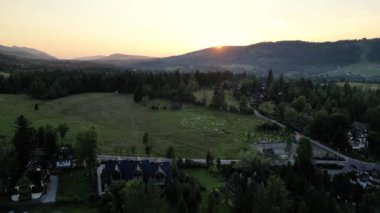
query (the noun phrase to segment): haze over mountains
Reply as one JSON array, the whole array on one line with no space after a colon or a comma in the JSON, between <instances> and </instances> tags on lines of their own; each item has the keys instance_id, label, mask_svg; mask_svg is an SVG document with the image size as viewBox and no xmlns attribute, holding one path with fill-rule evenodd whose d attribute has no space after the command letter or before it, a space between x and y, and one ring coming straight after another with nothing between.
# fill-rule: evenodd
<instances>
[{"instance_id":1,"label":"haze over mountains","mask_svg":"<svg viewBox=\"0 0 380 213\"><path fill-rule=\"evenodd\" d=\"M132 68L157 71L166 70L175 70L188 71L201 70L205 71L220 70L240 71L257 73L261 73L265 72L269 69L273 69L277 73L283 73L289 75L303 76L310 75L328 75L335 76L339 75L362 76L380 76L380 39L364 39L360 40L348 40L333 42L324 42L320 43L296 41L264 42L246 46L235 46L213 47L188 53L182 55L160 58L119 54L114 54L107 56L92 56L73 59L76 61L83 61L111 65L123 68ZM10 47L0 46L0 54L29 59L55 59L54 57L40 51L28 48Z\"/></svg>"}]
</instances>

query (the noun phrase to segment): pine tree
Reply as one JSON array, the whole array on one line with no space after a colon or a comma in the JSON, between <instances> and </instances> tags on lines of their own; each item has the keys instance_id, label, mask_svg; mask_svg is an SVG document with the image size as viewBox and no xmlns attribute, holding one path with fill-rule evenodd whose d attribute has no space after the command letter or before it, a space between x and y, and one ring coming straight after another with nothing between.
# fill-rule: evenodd
<instances>
[{"instance_id":1,"label":"pine tree","mask_svg":"<svg viewBox=\"0 0 380 213\"><path fill-rule=\"evenodd\" d=\"M15 149L19 166L23 167L28 163L33 146L34 134L34 130L31 126L31 122L26 118L22 115L21 115L17 118L16 123L16 131L14 135L12 140L15 147Z\"/></svg>"}]
</instances>

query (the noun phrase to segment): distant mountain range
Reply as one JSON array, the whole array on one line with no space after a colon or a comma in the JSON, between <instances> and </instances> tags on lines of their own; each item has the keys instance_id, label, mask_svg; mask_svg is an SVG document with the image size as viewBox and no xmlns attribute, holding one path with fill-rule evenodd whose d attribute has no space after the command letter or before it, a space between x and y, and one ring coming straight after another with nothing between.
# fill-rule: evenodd
<instances>
[{"instance_id":1,"label":"distant mountain range","mask_svg":"<svg viewBox=\"0 0 380 213\"><path fill-rule=\"evenodd\" d=\"M75 60L91 61L96 60L103 61L122 60L143 60L152 59L155 57L143 56L133 55L129 55L117 53L116 54L112 54L108 56L103 56L101 55L84 57L76 58L72 59Z\"/></svg>"},{"instance_id":2,"label":"distant mountain range","mask_svg":"<svg viewBox=\"0 0 380 213\"><path fill-rule=\"evenodd\" d=\"M216 69L262 73L272 69L277 73L281 73L299 75L308 74L336 74L336 72L356 74L364 73L368 74L375 73L380 76L380 39L373 39L367 40L353 40L317 43L300 41L265 42L247 46L237 46L213 47L177 56L162 58L141 63L135 66L145 69L150 69L154 70L159 69L169 70L176 69L185 70L208 69Z\"/></svg>"},{"instance_id":3,"label":"distant mountain range","mask_svg":"<svg viewBox=\"0 0 380 213\"><path fill-rule=\"evenodd\" d=\"M213 47L181 55L168 57L158 58L119 54L114 54L107 56L94 56L78 58L73 59L73 61L84 61L111 65L123 68L131 68L160 71L165 70L175 70L188 71L201 70L206 71L221 70L240 71L262 74L271 69L276 73L283 73L287 75L298 76L320 75L329 76L380 76L380 39L363 39L359 40L347 40L332 42L322 42L318 43L314 42L294 41L264 42L246 46L226 46L219 48ZM15 56L20 58L35 59L55 59L54 57L40 51L28 48L12 47L0 46L0 54Z\"/></svg>"},{"instance_id":4,"label":"distant mountain range","mask_svg":"<svg viewBox=\"0 0 380 213\"><path fill-rule=\"evenodd\" d=\"M114 65L120 67L127 67L132 65L150 60L155 59L154 57L145 56L133 55L129 55L117 53L116 54L112 54L108 56L96 55L98 56L91 56L85 57L75 58L72 60L87 61L95 62L99 63L108 64Z\"/></svg>"}]
</instances>

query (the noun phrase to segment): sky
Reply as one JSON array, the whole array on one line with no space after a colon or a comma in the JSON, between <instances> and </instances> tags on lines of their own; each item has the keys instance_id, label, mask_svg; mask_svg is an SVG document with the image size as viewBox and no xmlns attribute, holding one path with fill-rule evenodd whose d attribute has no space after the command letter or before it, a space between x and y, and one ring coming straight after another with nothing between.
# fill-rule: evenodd
<instances>
[{"instance_id":1,"label":"sky","mask_svg":"<svg viewBox=\"0 0 380 213\"><path fill-rule=\"evenodd\" d=\"M10 46L24 46L38 49L60 58L70 58L97 55L108 55L114 53L154 56L160 57L180 54L213 46L238 45L247 45L264 41L295 40L318 41L332 41L344 39L355 39L380 37L380 0L375 0L0 0L0 44Z\"/></svg>"}]
</instances>

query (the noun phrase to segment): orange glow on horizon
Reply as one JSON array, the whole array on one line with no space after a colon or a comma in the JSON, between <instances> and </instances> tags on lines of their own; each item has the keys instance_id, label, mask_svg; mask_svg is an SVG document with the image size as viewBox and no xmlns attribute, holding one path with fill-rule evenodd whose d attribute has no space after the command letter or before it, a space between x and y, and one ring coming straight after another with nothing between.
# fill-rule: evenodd
<instances>
[{"instance_id":1,"label":"orange glow on horizon","mask_svg":"<svg viewBox=\"0 0 380 213\"><path fill-rule=\"evenodd\" d=\"M265 41L294 40L317 41L331 41L345 39L354 39L379 37L378 23L380 23L380 1L376 0L318 0L270 0L266 1L244 0L229 1L231 0L117 0L108 1L102 0L67 0L63 1L29 0L1 0L0 15L0 45L29 47L41 50L59 58L70 58L97 55L106 55L117 53L163 57L182 54L213 46L220 50L225 46L248 45Z\"/></svg>"}]
</instances>

